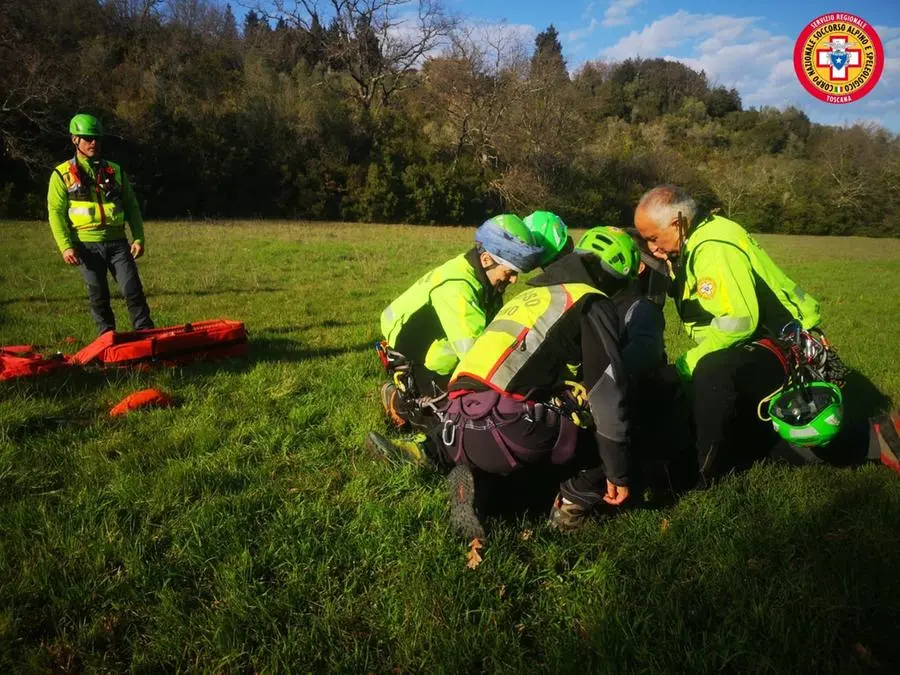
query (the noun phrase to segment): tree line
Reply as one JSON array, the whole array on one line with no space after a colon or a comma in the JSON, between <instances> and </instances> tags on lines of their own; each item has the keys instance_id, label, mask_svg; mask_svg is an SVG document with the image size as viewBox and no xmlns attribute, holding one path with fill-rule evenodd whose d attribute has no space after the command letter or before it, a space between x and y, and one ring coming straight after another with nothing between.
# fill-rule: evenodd
<instances>
[{"instance_id":1,"label":"tree line","mask_svg":"<svg viewBox=\"0 0 900 675\"><path fill-rule=\"evenodd\" d=\"M0 16L0 218L45 218L48 171L72 154L66 127L74 112L91 112L102 119L109 134L103 154L125 165L148 217L291 218L474 225L496 211L553 210L574 226L629 223L635 202L644 190L663 181L686 186L706 209L716 207L756 232L900 236L900 139L875 124L839 128L814 124L798 109L744 108L739 94L682 64L660 59L587 62L571 73L552 24L529 45L509 31L480 29L451 15L435 0L276 0L249 11L239 25L230 6L202 0L4 0Z\"/></svg>"}]
</instances>

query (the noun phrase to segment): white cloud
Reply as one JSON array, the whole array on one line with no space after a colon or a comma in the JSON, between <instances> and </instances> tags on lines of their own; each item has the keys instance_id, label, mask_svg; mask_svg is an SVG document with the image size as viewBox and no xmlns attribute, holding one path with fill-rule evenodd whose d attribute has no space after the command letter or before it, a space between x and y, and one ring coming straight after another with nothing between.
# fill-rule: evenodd
<instances>
[{"instance_id":1,"label":"white cloud","mask_svg":"<svg viewBox=\"0 0 900 675\"><path fill-rule=\"evenodd\" d=\"M875 30L882 42L885 52L889 53L900 47L900 27L875 26Z\"/></svg>"},{"instance_id":2,"label":"white cloud","mask_svg":"<svg viewBox=\"0 0 900 675\"><path fill-rule=\"evenodd\" d=\"M640 31L633 31L619 40L616 44L601 51L600 55L618 60L637 56L648 57L661 56L668 50L683 46L688 38L704 37L709 49L715 49L718 44L724 44L726 40L733 41L758 19L725 16L692 14L681 9L674 14L661 18L646 26Z\"/></svg>"},{"instance_id":3,"label":"white cloud","mask_svg":"<svg viewBox=\"0 0 900 675\"><path fill-rule=\"evenodd\" d=\"M580 41L589 36L595 31L599 24L596 18L591 18L589 24L583 28L577 29L569 32L567 36L569 41L576 42Z\"/></svg>"},{"instance_id":4,"label":"white cloud","mask_svg":"<svg viewBox=\"0 0 900 675\"><path fill-rule=\"evenodd\" d=\"M602 26L609 27L624 25L630 22L628 14L630 10L643 3L644 0L613 0L605 12Z\"/></svg>"}]
</instances>

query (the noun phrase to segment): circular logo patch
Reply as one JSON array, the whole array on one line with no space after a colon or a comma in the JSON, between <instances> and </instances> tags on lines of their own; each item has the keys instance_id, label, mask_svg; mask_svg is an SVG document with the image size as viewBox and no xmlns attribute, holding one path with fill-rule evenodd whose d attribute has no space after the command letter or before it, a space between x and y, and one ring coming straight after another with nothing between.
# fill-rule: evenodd
<instances>
[{"instance_id":1,"label":"circular logo patch","mask_svg":"<svg viewBox=\"0 0 900 675\"><path fill-rule=\"evenodd\" d=\"M714 280L708 277L699 279L697 283L697 292L700 297L704 299L710 299L715 295L716 289L716 285Z\"/></svg>"},{"instance_id":2,"label":"circular logo patch","mask_svg":"<svg viewBox=\"0 0 900 675\"><path fill-rule=\"evenodd\" d=\"M808 24L798 37L794 51L794 68L800 82L809 93L823 101L835 104L850 103L860 99L871 91L880 78L884 65L884 54L881 41L873 27L860 17L848 13L835 12L820 16Z\"/></svg>"}]
</instances>

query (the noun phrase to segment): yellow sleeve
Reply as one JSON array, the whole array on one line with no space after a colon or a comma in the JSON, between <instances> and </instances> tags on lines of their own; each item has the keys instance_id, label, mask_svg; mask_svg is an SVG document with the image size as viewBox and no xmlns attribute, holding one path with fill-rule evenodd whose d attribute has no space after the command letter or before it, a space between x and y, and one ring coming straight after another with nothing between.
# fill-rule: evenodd
<instances>
[{"instance_id":1,"label":"yellow sleeve","mask_svg":"<svg viewBox=\"0 0 900 675\"><path fill-rule=\"evenodd\" d=\"M702 309L714 316L709 326L703 331L704 340L676 361L676 367L683 378L689 379L701 358L707 354L741 343L755 333L759 320L759 309L753 271L748 257L736 246L715 242L708 242L696 250L693 263L697 283L696 296Z\"/></svg>"},{"instance_id":2,"label":"yellow sleeve","mask_svg":"<svg viewBox=\"0 0 900 675\"><path fill-rule=\"evenodd\" d=\"M479 303L477 294L470 284L464 281L447 281L431 291L431 302L451 347L460 360L469 351L478 337L483 333L486 326L486 315L484 307Z\"/></svg>"},{"instance_id":3,"label":"yellow sleeve","mask_svg":"<svg viewBox=\"0 0 900 675\"><path fill-rule=\"evenodd\" d=\"M47 199L49 221L52 233L58 247L61 252L73 247L68 219L68 193L64 180L55 169L50 176Z\"/></svg>"}]
</instances>

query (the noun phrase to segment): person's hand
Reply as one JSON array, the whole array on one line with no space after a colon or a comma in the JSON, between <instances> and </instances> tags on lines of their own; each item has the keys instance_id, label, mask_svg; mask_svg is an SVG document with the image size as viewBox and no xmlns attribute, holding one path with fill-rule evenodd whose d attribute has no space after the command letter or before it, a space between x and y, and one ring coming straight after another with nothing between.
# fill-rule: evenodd
<instances>
[{"instance_id":1,"label":"person's hand","mask_svg":"<svg viewBox=\"0 0 900 675\"><path fill-rule=\"evenodd\" d=\"M135 260L141 257L144 253L144 247L142 243L138 241L132 243L130 251L132 256Z\"/></svg>"},{"instance_id":2,"label":"person's hand","mask_svg":"<svg viewBox=\"0 0 900 675\"><path fill-rule=\"evenodd\" d=\"M607 491L603 499L606 503L617 506L625 502L629 496L629 490L627 486L618 486L608 480L607 481Z\"/></svg>"},{"instance_id":3,"label":"person's hand","mask_svg":"<svg viewBox=\"0 0 900 675\"><path fill-rule=\"evenodd\" d=\"M81 263L76 252L74 248L68 248L62 252L62 256L65 262L70 265L77 265Z\"/></svg>"}]
</instances>

